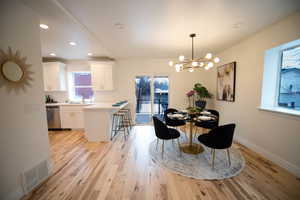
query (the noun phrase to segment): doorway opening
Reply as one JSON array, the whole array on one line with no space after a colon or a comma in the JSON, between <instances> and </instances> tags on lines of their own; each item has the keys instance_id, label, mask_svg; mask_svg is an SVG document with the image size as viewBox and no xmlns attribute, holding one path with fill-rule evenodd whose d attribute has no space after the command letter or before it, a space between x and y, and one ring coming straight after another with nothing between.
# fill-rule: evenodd
<instances>
[{"instance_id":1,"label":"doorway opening","mask_svg":"<svg viewBox=\"0 0 300 200\"><path fill-rule=\"evenodd\" d=\"M161 119L163 119L163 115L164 111L168 108L169 102L169 80L167 76L137 76L135 79L135 84L136 106L136 116L135 118L136 124L150 124L152 121L152 116L156 116Z\"/></svg>"}]
</instances>

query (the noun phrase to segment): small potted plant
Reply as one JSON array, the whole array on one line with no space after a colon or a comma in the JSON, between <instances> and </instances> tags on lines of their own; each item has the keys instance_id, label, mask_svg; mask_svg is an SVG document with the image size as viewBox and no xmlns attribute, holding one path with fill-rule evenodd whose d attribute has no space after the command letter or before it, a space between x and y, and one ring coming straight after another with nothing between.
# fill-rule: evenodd
<instances>
[{"instance_id":1,"label":"small potted plant","mask_svg":"<svg viewBox=\"0 0 300 200\"><path fill-rule=\"evenodd\" d=\"M193 90L194 90L196 94L196 98L197 100L195 101L195 105L200 108L203 109L204 109L206 105L206 101L205 99L213 98L212 97L213 95L212 94L208 92L207 88L203 86L199 83L196 83L194 86Z\"/></svg>"}]
</instances>

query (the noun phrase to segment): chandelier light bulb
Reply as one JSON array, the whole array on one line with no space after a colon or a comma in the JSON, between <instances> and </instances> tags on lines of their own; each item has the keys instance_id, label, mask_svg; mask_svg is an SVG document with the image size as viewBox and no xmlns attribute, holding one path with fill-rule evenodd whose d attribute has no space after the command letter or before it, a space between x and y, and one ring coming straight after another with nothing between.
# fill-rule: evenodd
<instances>
[{"instance_id":1,"label":"chandelier light bulb","mask_svg":"<svg viewBox=\"0 0 300 200\"><path fill-rule=\"evenodd\" d=\"M210 68L212 68L214 66L213 62L210 62L206 65Z\"/></svg>"},{"instance_id":2,"label":"chandelier light bulb","mask_svg":"<svg viewBox=\"0 0 300 200\"><path fill-rule=\"evenodd\" d=\"M198 62L194 61L192 63L193 68L194 67L198 66Z\"/></svg>"},{"instance_id":3,"label":"chandelier light bulb","mask_svg":"<svg viewBox=\"0 0 300 200\"><path fill-rule=\"evenodd\" d=\"M72 46L76 46L77 44L78 43L72 41L68 43Z\"/></svg>"},{"instance_id":4,"label":"chandelier light bulb","mask_svg":"<svg viewBox=\"0 0 300 200\"><path fill-rule=\"evenodd\" d=\"M179 61L184 61L184 58L186 58L182 55L179 56Z\"/></svg>"},{"instance_id":5,"label":"chandelier light bulb","mask_svg":"<svg viewBox=\"0 0 300 200\"><path fill-rule=\"evenodd\" d=\"M189 72L193 72L194 70L192 67L188 69Z\"/></svg>"},{"instance_id":6,"label":"chandelier light bulb","mask_svg":"<svg viewBox=\"0 0 300 200\"><path fill-rule=\"evenodd\" d=\"M173 66L174 62L173 64L173 61L169 61L169 66Z\"/></svg>"},{"instance_id":7,"label":"chandelier light bulb","mask_svg":"<svg viewBox=\"0 0 300 200\"><path fill-rule=\"evenodd\" d=\"M40 24L40 28L45 29L45 30L49 28L49 26L45 24Z\"/></svg>"},{"instance_id":8,"label":"chandelier light bulb","mask_svg":"<svg viewBox=\"0 0 300 200\"><path fill-rule=\"evenodd\" d=\"M205 66L204 68L205 70L209 70L209 66Z\"/></svg>"},{"instance_id":9,"label":"chandelier light bulb","mask_svg":"<svg viewBox=\"0 0 300 200\"><path fill-rule=\"evenodd\" d=\"M214 61L215 63L219 63L220 62L220 58L216 57L215 56Z\"/></svg>"},{"instance_id":10,"label":"chandelier light bulb","mask_svg":"<svg viewBox=\"0 0 300 200\"><path fill-rule=\"evenodd\" d=\"M175 67L176 72L180 72L181 66L180 64L176 64Z\"/></svg>"},{"instance_id":11,"label":"chandelier light bulb","mask_svg":"<svg viewBox=\"0 0 300 200\"><path fill-rule=\"evenodd\" d=\"M205 57L205 58L210 59L212 58L212 53L207 53Z\"/></svg>"},{"instance_id":12,"label":"chandelier light bulb","mask_svg":"<svg viewBox=\"0 0 300 200\"><path fill-rule=\"evenodd\" d=\"M202 62L200 62L199 66L202 67L204 66L204 63Z\"/></svg>"}]
</instances>

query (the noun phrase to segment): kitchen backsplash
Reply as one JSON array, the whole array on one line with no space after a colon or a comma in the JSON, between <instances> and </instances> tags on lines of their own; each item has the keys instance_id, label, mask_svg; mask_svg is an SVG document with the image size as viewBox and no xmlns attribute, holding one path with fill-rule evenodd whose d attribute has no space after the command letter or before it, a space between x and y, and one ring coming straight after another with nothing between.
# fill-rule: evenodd
<instances>
[{"instance_id":1,"label":"kitchen backsplash","mask_svg":"<svg viewBox=\"0 0 300 200\"><path fill-rule=\"evenodd\" d=\"M102 92L98 91L100 92L95 92L94 96L95 98L94 102L114 102L118 100L120 100L120 98L117 98L116 93L117 92L110 91L106 92ZM49 95L56 101L61 103L65 102L69 100L68 94L67 90L66 92L60 91L53 91L49 92L45 92L45 95ZM122 98L121 99L122 101Z\"/></svg>"},{"instance_id":2,"label":"kitchen backsplash","mask_svg":"<svg viewBox=\"0 0 300 200\"><path fill-rule=\"evenodd\" d=\"M68 94L67 92L57 91L54 91L50 92L45 92L45 95L49 95L56 101L62 103L62 102L66 102L68 99Z\"/></svg>"}]
</instances>

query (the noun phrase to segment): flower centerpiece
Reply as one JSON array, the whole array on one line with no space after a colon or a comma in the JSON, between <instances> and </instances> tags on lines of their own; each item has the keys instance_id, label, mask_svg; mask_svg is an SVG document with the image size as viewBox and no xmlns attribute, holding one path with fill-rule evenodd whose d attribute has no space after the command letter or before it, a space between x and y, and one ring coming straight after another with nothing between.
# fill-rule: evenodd
<instances>
[{"instance_id":1,"label":"flower centerpiece","mask_svg":"<svg viewBox=\"0 0 300 200\"><path fill-rule=\"evenodd\" d=\"M194 105L194 96L195 92L196 91L192 90L190 91L186 94L188 98L189 103L189 107L195 106Z\"/></svg>"}]
</instances>

